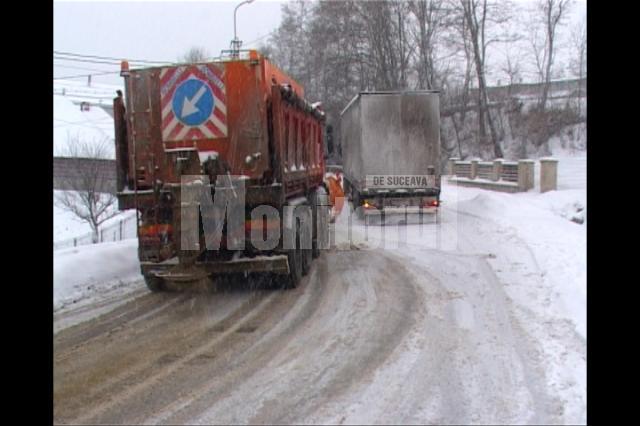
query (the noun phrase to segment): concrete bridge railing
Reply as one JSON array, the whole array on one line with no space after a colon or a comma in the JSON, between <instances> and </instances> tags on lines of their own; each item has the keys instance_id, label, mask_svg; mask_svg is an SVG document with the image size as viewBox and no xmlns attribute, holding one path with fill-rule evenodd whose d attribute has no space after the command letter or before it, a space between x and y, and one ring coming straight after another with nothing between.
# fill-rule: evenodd
<instances>
[{"instance_id":1,"label":"concrete bridge railing","mask_svg":"<svg viewBox=\"0 0 640 426\"><path fill-rule=\"evenodd\" d=\"M492 161L482 161L475 159L463 161L457 158L450 158L448 167L449 181L464 186L471 186L506 192L525 192L535 187L534 174L535 164L534 160L526 159L515 161L505 161L501 159L496 159ZM540 191L544 192L557 189L557 160L550 158L540 159Z\"/></svg>"}]
</instances>

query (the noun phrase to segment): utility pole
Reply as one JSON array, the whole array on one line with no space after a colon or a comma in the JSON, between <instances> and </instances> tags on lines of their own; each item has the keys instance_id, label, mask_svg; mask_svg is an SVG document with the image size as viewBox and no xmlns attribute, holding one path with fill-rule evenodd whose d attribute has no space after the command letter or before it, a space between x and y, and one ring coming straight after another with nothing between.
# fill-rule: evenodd
<instances>
[{"instance_id":1,"label":"utility pole","mask_svg":"<svg viewBox=\"0 0 640 426\"><path fill-rule=\"evenodd\" d=\"M237 38L236 25L236 14L239 7L245 4L251 3L255 0L245 0L236 6L234 10L234 37L231 43L232 57L236 58L239 57L239 53L241 45L242 45L242 41Z\"/></svg>"}]
</instances>

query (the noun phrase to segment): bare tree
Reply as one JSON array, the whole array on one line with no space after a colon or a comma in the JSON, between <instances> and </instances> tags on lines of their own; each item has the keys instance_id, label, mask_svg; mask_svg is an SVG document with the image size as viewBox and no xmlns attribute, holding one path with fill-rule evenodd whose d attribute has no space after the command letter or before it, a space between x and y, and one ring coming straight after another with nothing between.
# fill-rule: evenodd
<instances>
[{"instance_id":1,"label":"bare tree","mask_svg":"<svg viewBox=\"0 0 640 426\"><path fill-rule=\"evenodd\" d=\"M109 138L98 142L81 141L78 137L70 137L67 147L58 152L58 156L67 159L68 171L60 184L65 190L55 192L55 203L61 208L71 212L80 219L88 223L92 230L94 243L98 241L98 232L100 224L119 213L115 208L117 199L112 192L114 183L108 169L114 166L106 159L110 142Z\"/></svg>"},{"instance_id":2,"label":"bare tree","mask_svg":"<svg viewBox=\"0 0 640 426\"><path fill-rule=\"evenodd\" d=\"M411 58L415 50L415 45L409 41L407 20L408 10L407 3L399 0L391 1L377 1L359 2L360 18L365 24L370 65L374 73L374 89L381 90L395 90L407 88L407 75Z\"/></svg>"},{"instance_id":3,"label":"bare tree","mask_svg":"<svg viewBox=\"0 0 640 426\"><path fill-rule=\"evenodd\" d=\"M492 43L509 41L510 37L501 35L490 35L489 26L498 26L508 21L511 6L508 2L490 3L486 0L460 0L463 20L466 24L466 31L472 50L478 85L478 111L479 133L482 144L487 140L486 124L489 128L491 140L494 150L494 155L499 158L503 157L503 153L498 136L496 128L489 109L489 103L486 80L486 56L487 47Z\"/></svg>"},{"instance_id":4,"label":"bare tree","mask_svg":"<svg viewBox=\"0 0 640 426\"><path fill-rule=\"evenodd\" d=\"M544 111L546 106L550 84L552 67L554 62L555 56L557 36L557 31L558 27L566 17L569 11L570 0L541 0L538 6L543 16L544 21L545 39L545 52L543 56L544 61L543 64L544 76L542 94L539 106L540 110Z\"/></svg>"},{"instance_id":5,"label":"bare tree","mask_svg":"<svg viewBox=\"0 0 640 426\"><path fill-rule=\"evenodd\" d=\"M506 44L503 51L504 55L504 61L500 69L507 77L509 85L508 96L511 96L512 86L521 81L523 60L523 55L521 49L517 46L513 44Z\"/></svg>"},{"instance_id":6,"label":"bare tree","mask_svg":"<svg viewBox=\"0 0 640 426\"><path fill-rule=\"evenodd\" d=\"M205 62L209 56L208 52L202 47L193 46L183 55L178 59L181 62L190 63L194 63Z\"/></svg>"},{"instance_id":7,"label":"bare tree","mask_svg":"<svg viewBox=\"0 0 640 426\"><path fill-rule=\"evenodd\" d=\"M308 37L306 29L306 25L310 11L309 3L299 0L282 4L281 8L282 20L279 28L274 32L270 38L271 45L275 47L272 51L272 58L278 65L289 73L294 78L303 84L307 83L310 79L310 73L308 65L308 61L302 59L309 53L308 44Z\"/></svg>"},{"instance_id":8,"label":"bare tree","mask_svg":"<svg viewBox=\"0 0 640 426\"><path fill-rule=\"evenodd\" d=\"M416 33L414 36L418 49L418 89L434 89L435 69L434 59L435 53L436 36L443 23L443 0L422 0L416 1L414 0L409 2L409 9L416 18L417 26Z\"/></svg>"},{"instance_id":9,"label":"bare tree","mask_svg":"<svg viewBox=\"0 0 640 426\"><path fill-rule=\"evenodd\" d=\"M574 58L572 61L572 72L579 77L577 96L578 100L578 114L581 114L582 81L586 76L586 50L587 46L586 23L584 19L571 31L571 42L574 52Z\"/></svg>"}]
</instances>

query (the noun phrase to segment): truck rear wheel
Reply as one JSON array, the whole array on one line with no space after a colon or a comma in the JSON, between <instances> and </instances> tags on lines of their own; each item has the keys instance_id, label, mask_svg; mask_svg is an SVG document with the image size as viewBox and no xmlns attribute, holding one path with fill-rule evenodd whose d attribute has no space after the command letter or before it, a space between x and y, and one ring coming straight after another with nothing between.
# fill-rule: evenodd
<instances>
[{"instance_id":1,"label":"truck rear wheel","mask_svg":"<svg viewBox=\"0 0 640 426\"><path fill-rule=\"evenodd\" d=\"M148 289L153 292L157 292L164 291L165 289L164 283L162 279L155 276L149 275L145 275L144 277L145 283Z\"/></svg>"},{"instance_id":2,"label":"truck rear wheel","mask_svg":"<svg viewBox=\"0 0 640 426\"><path fill-rule=\"evenodd\" d=\"M286 276L284 288L291 289L296 288L303 275L303 251L301 248L300 240L299 223L298 225L298 232L296 232L296 240L293 248L287 251L289 267L290 273Z\"/></svg>"},{"instance_id":3,"label":"truck rear wheel","mask_svg":"<svg viewBox=\"0 0 640 426\"><path fill-rule=\"evenodd\" d=\"M328 221L330 213L329 197L325 188L322 186L313 191L311 203L312 207L312 216L314 235L312 243L312 257L315 258L319 257L321 253L321 247L328 239L328 223L319 223L318 218L319 215L324 215Z\"/></svg>"},{"instance_id":4,"label":"truck rear wheel","mask_svg":"<svg viewBox=\"0 0 640 426\"><path fill-rule=\"evenodd\" d=\"M313 259L312 249L301 249L302 255L302 274L306 276L309 273Z\"/></svg>"},{"instance_id":5,"label":"truck rear wheel","mask_svg":"<svg viewBox=\"0 0 640 426\"><path fill-rule=\"evenodd\" d=\"M285 279L285 283L284 287L287 289L291 289L296 288L298 284L302 277L302 262L303 264L302 256L302 252L299 248L295 248L288 251L287 255L288 259L290 272Z\"/></svg>"}]
</instances>

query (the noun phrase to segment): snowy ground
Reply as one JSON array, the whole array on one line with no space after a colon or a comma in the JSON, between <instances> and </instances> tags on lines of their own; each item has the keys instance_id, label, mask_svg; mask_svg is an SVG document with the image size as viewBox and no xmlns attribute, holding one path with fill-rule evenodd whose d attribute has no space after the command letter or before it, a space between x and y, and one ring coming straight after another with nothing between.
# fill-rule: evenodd
<instances>
[{"instance_id":1,"label":"snowy ground","mask_svg":"<svg viewBox=\"0 0 640 426\"><path fill-rule=\"evenodd\" d=\"M56 252L54 290L58 296L58 323L75 321L69 299L90 300L102 317L56 336L54 407L56 420L83 423L339 423L577 424L586 422L586 157L560 157L558 192L507 194L444 184L441 224L366 227L356 219L349 234L347 207L335 225L336 249L322 255L298 289L286 292L224 292L211 297L146 294L138 274L134 240ZM107 315L98 288L114 300L114 285L126 303ZM583 225L572 221L576 205L582 206ZM98 388L87 389L85 383L98 380Z\"/></svg>"},{"instance_id":2,"label":"snowy ground","mask_svg":"<svg viewBox=\"0 0 640 426\"><path fill-rule=\"evenodd\" d=\"M116 287L122 287L141 280L139 264L137 258L138 239L127 239L127 240L75 247L54 252L54 312L69 305L88 300L100 300L104 293Z\"/></svg>"}]
</instances>

